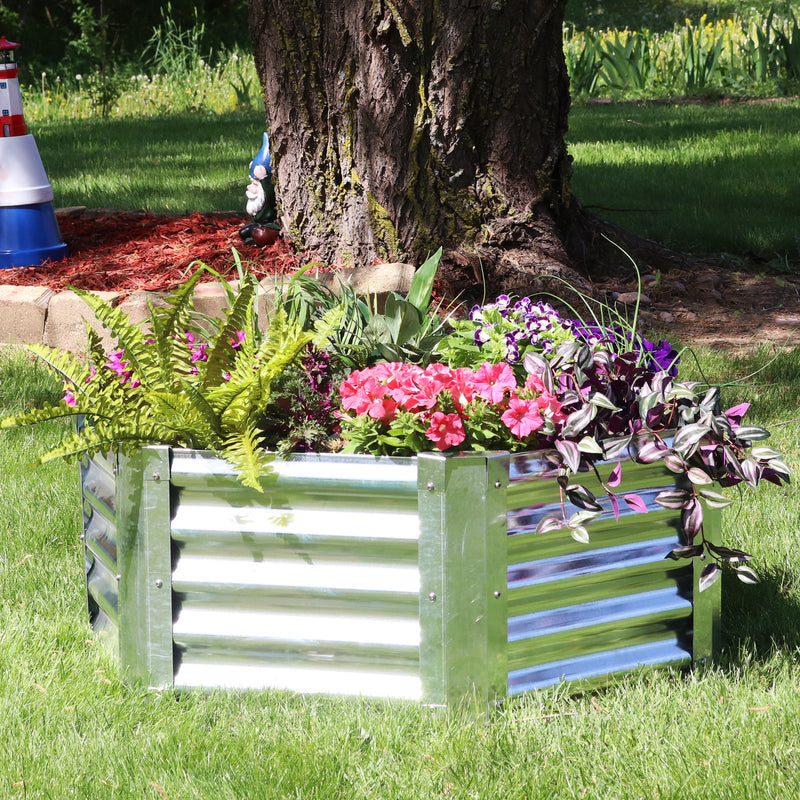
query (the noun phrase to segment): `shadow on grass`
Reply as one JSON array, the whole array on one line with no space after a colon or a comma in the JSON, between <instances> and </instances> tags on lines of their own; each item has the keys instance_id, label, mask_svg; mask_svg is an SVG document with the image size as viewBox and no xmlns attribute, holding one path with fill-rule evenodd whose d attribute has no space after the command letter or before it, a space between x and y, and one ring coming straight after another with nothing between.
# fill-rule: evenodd
<instances>
[{"instance_id":1,"label":"shadow on grass","mask_svg":"<svg viewBox=\"0 0 800 800\"><path fill-rule=\"evenodd\" d=\"M800 648L800 599L797 594L796 588L800 582L800 576L797 571L776 570L771 573L762 573L758 585L743 585L733 574L723 574L722 651L720 660L735 663L738 659L737 654L747 652L748 656L758 662L768 661L774 653L795 651Z\"/></svg>"}]
</instances>

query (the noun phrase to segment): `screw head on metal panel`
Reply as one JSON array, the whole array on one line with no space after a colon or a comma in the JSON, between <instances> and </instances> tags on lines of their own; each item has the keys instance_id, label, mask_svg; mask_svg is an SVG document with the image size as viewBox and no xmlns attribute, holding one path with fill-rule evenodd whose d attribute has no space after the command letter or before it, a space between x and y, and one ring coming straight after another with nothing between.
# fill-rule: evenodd
<instances>
[{"instance_id":1,"label":"screw head on metal panel","mask_svg":"<svg viewBox=\"0 0 800 800\"><path fill-rule=\"evenodd\" d=\"M122 576L120 575L122 574L117 574L115 575L115 579L117 582L121 581Z\"/></svg>"},{"instance_id":2,"label":"screw head on metal panel","mask_svg":"<svg viewBox=\"0 0 800 800\"><path fill-rule=\"evenodd\" d=\"M155 586L158 588L162 588L163 586L163 580L161 579L156 579L155 582Z\"/></svg>"},{"instance_id":3,"label":"screw head on metal panel","mask_svg":"<svg viewBox=\"0 0 800 800\"><path fill-rule=\"evenodd\" d=\"M159 472L154 472L152 476L153 481L160 481L160 479L161 477Z\"/></svg>"},{"instance_id":4,"label":"screw head on metal panel","mask_svg":"<svg viewBox=\"0 0 800 800\"><path fill-rule=\"evenodd\" d=\"M498 489L502 488L502 482L498 480L498 481L495 482L495 488L499 488Z\"/></svg>"},{"instance_id":5,"label":"screw head on metal panel","mask_svg":"<svg viewBox=\"0 0 800 800\"><path fill-rule=\"evenodd\" d=\"M431 592L428 597L429 601L433 602L436 601L437 597L436 593L435 592Z\"/></svg>"},{"instance_id":6,"label":"screw head on metal panel","mask_svg":"<svg viewBox=\"0 0 800 800\"><path fill-rule=\"evenodd\" d=\"M426 488L429 492L434 490L435 486L433 482L429 481L426 485Z\"/></svg>"},{"instance_id":7,"label":"screw head on metal panel","mask_svg":"<svg viewBox=\"0 0 800 800\"><path fill-rule=\"evenodd\" d=\"M493 592L493 596L498 599L501 598L502 594L499 590L497 590Z\"/></svg>"}]
</instances>

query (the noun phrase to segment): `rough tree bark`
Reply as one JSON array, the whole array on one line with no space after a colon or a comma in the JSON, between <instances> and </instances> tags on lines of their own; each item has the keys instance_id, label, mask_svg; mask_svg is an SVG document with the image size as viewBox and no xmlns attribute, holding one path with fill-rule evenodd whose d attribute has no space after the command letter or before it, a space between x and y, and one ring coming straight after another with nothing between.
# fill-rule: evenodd
<instances>
[{"instance_id":1,"label":"rough tree bark","mask_svg":"<svg viewBox=\"0 0 800 800\"><path fill-rule=\"evenodd\" d=\"M477 279L487 276L492 289L522 293L535 288L537 276L559 275L575 283L586 270L587 241L591 234L586 216L570 192L571 162L564 142L570 99L562 46L563 0L374 0L370 3L324 0L249 0L249 20L256 63L263 89L282 224L299 248L314 250L328 262L367 264L379 260L420 260L443 244L449 261Z\"/></svg>"}]
</instances>

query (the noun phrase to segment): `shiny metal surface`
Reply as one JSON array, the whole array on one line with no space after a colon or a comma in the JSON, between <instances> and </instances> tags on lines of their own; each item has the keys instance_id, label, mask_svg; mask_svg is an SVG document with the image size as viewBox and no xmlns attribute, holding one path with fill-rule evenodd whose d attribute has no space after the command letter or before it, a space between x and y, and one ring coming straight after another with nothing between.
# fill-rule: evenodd
<instances>
[{"instance_id":1,"label":"shiny metal surface","mask_svg":"<svg viewBox=\"0 0 800 800\"><path fill-rule=\"evenodd\" d=\"M275 463L274 472L264 480L264 494L242 488L225 462L176 452L171 464L171 480L175 490L171 533L177 558L172 576L176 686L276 687L299 691L421 698L418 545L420 529L417 507L417 470L415 461L354 456L299 456Z\"/></svg>"},{"instance_id":2,"label":"shiny metal surface","mask_svg":"<svg viewBox=\"0 0 800 800\"><path fill-rule=\"evenodd\" d=\"M80 468L80 483L83 512L84 548L87 586L87 596L91 625L100 638L112 651L117 652L119 644L118 618L118 583L116 515L116 483L113 464L105 457L97 455L91 460L84 460Z\"/></svg>"},{"instance_id":3,"label":"shiny metal surface","mask_svg":"<svg viewBox=\"0 0 800 800\"><path fill-rule=\"evenodd\" d=\"M673 485L671 475L658 465L623 464L624 492L636 492L648 506L648 514L634 513L622 503L618 520L596 481L585 481L601 500L605 512L589 526L591 540L587 545L576 542L561 530L537 535L535 529L542 517L559 514L559 498L546 457L524 454L511 457L508 518L508 691L512 694L566 680L592 680L643 665L672 662L682 663L712 655L719 614L719 583L695 597L696 566L689 562L675 562L664 557L681 542L679 514L663 510L653 502L658 492ZM705 534L714 540L719 516L708 514ZM599 465L601 474L614 465Z\"/></svg>"},{"instance_id":4,"label":"shiny metal surface","mask_svg":"<svg viewBox=\"0 0 800 800\"><path fill-rule=\"evenodd\" d=\"M562 531L535 534L540 518L558 509L558 495L547 454L425 454L412 458L302 454L275 463L261 493L241 487L227 463L203 453L151 447L121 461L115 489L109 463L94 463L83 477L89 594L96 608L96 624L119 628L121 666L129 677L156 686L267 688L417 699L432 705L449 705L466 699L485 707L507 695L565 680L596 680L641 665L688 661L713 654L719 611L719 583L695 598L696 566L663 558L681 540L677 515L656 507L645 516L623 509L617 521L610 508L590 526L591 543L579 544ZM652 507L656 492L670 484L670 476L656 466L624 465L625 491L636 491ZM114 569L122 576L115 596ZM708 535L718 519L710 514Z\"/></svg>"}]
</instances>

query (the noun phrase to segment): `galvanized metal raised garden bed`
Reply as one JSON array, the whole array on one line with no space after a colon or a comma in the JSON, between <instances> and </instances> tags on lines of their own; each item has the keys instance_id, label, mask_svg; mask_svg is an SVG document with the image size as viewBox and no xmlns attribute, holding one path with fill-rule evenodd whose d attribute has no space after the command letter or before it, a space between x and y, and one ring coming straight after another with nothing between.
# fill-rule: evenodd
<instances>
[{"instance_id":1,"label":"galvanized metal raised garden bed","mask_svg":"<svg viewBox=\"0 0 800 800\"><path fill-rule=\"evenodd\" d=\"M113 463L97 456L82 468L88 593L92 624L117 651L126 678L156 687L276 687L299 691L410 698L442 706L467 697L490 703L509 695L566 680L596 680L643 665L688 662L713 654L720 603L719 582L701 594L696 591L700 565L664 558L680 542L679 516L653 505L655 495L673 482L662 466L625 465L625 490L638 492L653 510L646 514L623 512L617 521L610 511L590 525L591 543L579 544L562 531L537 535L536 524L559 501L552 467L544 453L460 455L422 454L414 458L301 454L276 463L262 495L239 485L226 462L201 452L154 446ZM719 517L708 515L705 534L712 537Z\"/></svg>"}]
</instances>

